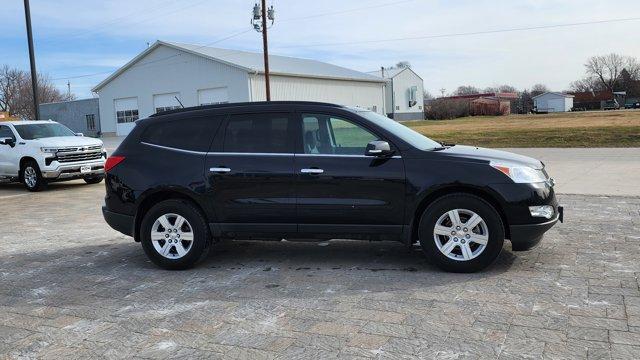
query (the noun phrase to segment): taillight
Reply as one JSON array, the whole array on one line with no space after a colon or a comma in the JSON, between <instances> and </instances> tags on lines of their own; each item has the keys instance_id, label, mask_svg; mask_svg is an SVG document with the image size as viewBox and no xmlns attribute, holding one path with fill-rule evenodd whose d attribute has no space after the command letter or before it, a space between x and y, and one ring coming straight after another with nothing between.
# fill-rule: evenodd
<instances>
[{"instance_id":1,"label":"taillight","mask_svg":"<svg viewBox=\"0 0 640 360\"><path fill-rule=\"evenodd\" d=\"M108 172L117 165L122 162L125 158L124 156L111 156L109 157L108 157L105 163L105 172Z\"/></svg>"}]
</instances>

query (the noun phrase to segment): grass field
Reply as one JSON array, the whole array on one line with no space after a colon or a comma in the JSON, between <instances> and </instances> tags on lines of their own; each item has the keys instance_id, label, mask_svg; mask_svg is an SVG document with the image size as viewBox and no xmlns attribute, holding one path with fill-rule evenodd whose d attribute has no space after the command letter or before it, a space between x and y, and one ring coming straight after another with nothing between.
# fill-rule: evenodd
<instances>
[{"instance_id":1,"label":"grass field","mask_svg":"<svg viewBox=\"0 0 640 360\"><path fill-rule=\"evenodd\" d=\"M640 147L640 111L634 110L576 112L538 115L522 115L469 117L451 120L437 121L427 120L402 123L433 139L442 142L490 147Z\"/></svg>"}]
</instances>

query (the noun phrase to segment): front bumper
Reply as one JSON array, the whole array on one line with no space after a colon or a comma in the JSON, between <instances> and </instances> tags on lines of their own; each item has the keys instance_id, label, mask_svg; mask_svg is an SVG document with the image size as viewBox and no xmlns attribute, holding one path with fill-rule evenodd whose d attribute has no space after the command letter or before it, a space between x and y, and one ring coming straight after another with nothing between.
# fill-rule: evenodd
<instances>
[{"instance_id":1,"label":"front bumper","mask_svg":"<svg viewBox=\"0 0 640 360\"><path fill-rule=\"evenodd\" d=\"M72 179L76 178L91 177L104 175L104 167L105 161L104 159L96 161L66 164L57 166L55 169L42 169L42 176L47 179L54 180ZM81 172L81 166L91 166L91 171L87 172Z\"/></svg>"},{"instance_id":2,"label":"front bumper","mask_svg":"<svg viewBox=\"0 0 640 360\"><path fill-rule=\"evenodd\" d=\"M563 222L564 216L564 210L562 206L557 206L557 213L555 218L543 223L520 225L510 225L510 231L512 247L513 251L525 251L530 249L537 245L542 240L543 234L556 224L558 221Z\"/></svg>"},{"instance_id":3,"label":"front bumper","mask_svg":"<svg viewBox=\"0 0 640 360\"><path fill-rule=\"evenodd\" d=\"M134 216L117 213L107 210L106 206L103 206L102 209L103 216L107 224L115 230L120 232L125 235L129 236L133 236L134 222Z\"/></svg>"}]
</instances>

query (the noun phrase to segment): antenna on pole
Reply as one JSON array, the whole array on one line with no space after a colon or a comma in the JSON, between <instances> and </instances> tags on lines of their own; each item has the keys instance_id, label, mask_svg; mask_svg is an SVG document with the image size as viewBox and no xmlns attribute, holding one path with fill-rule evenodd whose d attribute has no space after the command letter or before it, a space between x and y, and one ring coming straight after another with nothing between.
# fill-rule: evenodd
<instances>
[{"instance_id":1,"label":"antenna on pole","mask_svg":"<svg viewBox=\"0 0 640 360\"><path fill-rule=\"evenodd\" d=\"M263 40L264 69L265 77L265 82L266 100L271 101L270 90L269 65L268 52L268 42L267 29L274 25L273 24L275 19L275 11L272 4L267 10L266 0L261 0L261 4L255 3L252 12L252 17L251 22L254 29L258 32L262 32ZM266 24L270 21L269 25Z\"/></svg>"}]
</instances>

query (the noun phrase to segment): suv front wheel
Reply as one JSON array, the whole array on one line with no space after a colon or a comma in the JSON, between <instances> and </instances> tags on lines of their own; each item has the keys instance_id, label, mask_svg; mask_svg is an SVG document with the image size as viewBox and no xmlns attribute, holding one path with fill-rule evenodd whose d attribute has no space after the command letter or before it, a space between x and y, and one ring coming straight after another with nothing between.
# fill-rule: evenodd
<instances>
[{"instance_id":1,"label":"suv front wheel","mask_svg":"<svg viewBox=\"0 0 640 360\"><path fill-rule=\"evenodd\" d=\"M500 216L491 204L480 198L472 195L459 193L444 196L434 201L424 212L419 223L419 238L421 246L430 261L444 270L452 272L475 272L483 269L492 264L501 252L504 241L504 229Z\"/></svg>"},{"instance_id":2,"label":"suv front wheel","mask_svg":"<svg viewBox=\"0 0 640 360\"><path fill-rule=\"evenodd\" d=\"M145 215L141 224L140 233L142 246L149 259L157 265L167 270L180 270L193 267L207 252L210 239L210 232L205 219L201 213L190 201L176 199L163 201L152 207Z\"/></svg>"}]
</instances>

